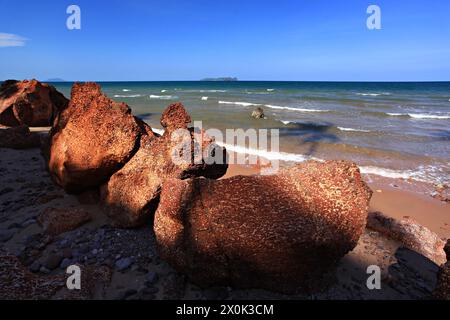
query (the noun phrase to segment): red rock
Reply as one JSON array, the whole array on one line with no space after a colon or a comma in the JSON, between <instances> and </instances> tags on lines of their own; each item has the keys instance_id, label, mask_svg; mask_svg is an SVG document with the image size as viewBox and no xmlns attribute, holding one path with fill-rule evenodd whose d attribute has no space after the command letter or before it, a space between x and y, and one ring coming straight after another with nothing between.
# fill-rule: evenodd
<instances>
[{"instance_id":1,"label":"red rock","mask_svg":"<svg viewBox=\"0 0 450 320\"><path fill-rule=\"evenodd\" d=\"M169 106L164 112L161 119L161 123L166 130L161 137L144 137L141 141L141 147L135 155L123 168L113 175L106 185L102 186L102 197L107 207L107 214L113 218L116 224L122 227L138 227L151 219L157 207L161 185L165 179L170 178L184 179L189 177L202 176L213 178L218 178L224 175L227 169L227 164L207 164L204 159L213 152L220 152L225 160L225 149L215 145L213 141L201 134L195 135L192 129L188 129L187 124L192 120L181 103L177 103ZM171 155L180 153L180 143L189 146L202 145L205 156L193 154L196 147L192 147L185 161L174 163ZM185 134L177 138L171 134L180 129ZM198 162L193 160L198 155ZM196 135L197 140L193 141ZM217 149L207 149L211 147Z\"/></svg>"},{"instance_id":2,"label":"red rock","mask_svg":"<svg viewBox=\"0 0 450 320\"><path fill-rule=\"evenodd\" d=\"M0 128L0 148L24 149L33 148L40 148L40 139L39 134L30 131L27 125L22 125L22 126L7 128Z\"/></svg>"},{"instance_id":3,"label":"red rock","mask_svg":"<svg viewBox=\"0 0 450 320\"><path fill-rule=\"evenodd\" d=\"M153 135L150 128L131 114L131 109L124 103L116 103L102 94L100 86L95 83L75 83L72 89L71 100L67 108L59 114L50 132L49 147L44 153L48 159L49 170L54 180L68 192L79 193L90 187L96 187L107 181L111 175L121 168L135 153L139 147L139 142L142 135Z\"/></svg>"},{"instance_id":4,"label":"red rock","mask_svg":"<svg viewBox=\"0 0 450 320\"><path fill-rule=\"evenodd\" d=\"M221 180L212 180L201 178L182 180L168 178L163 185L158 209L155 215L154 228L160 255L180 272L186 273L190 279L201 286L231 286L241 288L260 288L289 293L302 289L313 289L323 274L333 268L338 260L355 247L365 228L368 208L371 192L362 180L357 165L342 161L330 161L322 163L312 161L287 169L281 170L279 174L271 176L238 176Z\"/></svg>"},{"instance_id":5,"label":"red rock","mask_svg":"<svg viewBox=\"0 0 450 320\"><path fill-rule=\"evenodd\" d=\"M439 266L447 261L445 252L444 251L445 242L434 233L427 228L419 224L414 220L410 218L399 220L386 216L379 212L374 212L369 214L368 219L368 228L379 232L402 243L406 247L421 254L434 262Z\"/></svg>"},{"instance_id":6,"label":"red rock","mask_svg":"<svg viewBox=\"0 0 450 320\"><path fill-rule=\"evenodd\" d=\"M450 300L450 261L449 261L441 267L437 277L437 285L433 293L433 295L436 299L443 300Z\"/></svg>"},{"instance_id":7,"label":"red rock","mask_svg":"<svg viewBox=\"0 0 450 320\"><path fill-rule=\"evenodd\" d=\"M8 126L17 126L21 125L36 126L51 126L56 115L67 106L68 100L52 86L45 84L33 79L24 81L8 80L2 83L0 87L0 124Z\"/></svg>"},{"instance_id":8,"label":"red rock","mask_svg":"<svg viewBox=\"0 0 450 320\"><path fill-rule=\"evenodd\" d=\"M0 252L0 300L7 300L42 299L49 299L60 289L65 285L65 279L64 275L48 276L40 276L33 274L26 269L24 267L16 257L5 252Z\"/></svg>"},{"instance_id":9,"label":"red rock","mask_svg":"<svg viewBox=\"0 0 450 320\"><path fill-rule=\"evenodd\" d=\"M47 208L37 219L38 223L42 226L45 232L50 235L55 236L65 232L73 230L87 222L91 220L91 214L88 212L81 209L67 208L62 209L52 208Z\"/></svg>"}]
</instances>

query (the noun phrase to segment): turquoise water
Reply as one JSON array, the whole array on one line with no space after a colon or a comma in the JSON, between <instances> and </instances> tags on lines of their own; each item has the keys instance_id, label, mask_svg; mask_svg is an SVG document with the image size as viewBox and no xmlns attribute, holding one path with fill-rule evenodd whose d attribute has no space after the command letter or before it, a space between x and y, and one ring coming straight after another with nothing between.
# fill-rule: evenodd
<instances>
[{"instance_id":1,"label":"turquoise water","mask_svg":"<svg viewBox=\"0 0 450 320\"><path fill-rule=\"evenodd\" d=\"M159 119L164 108L172 102L181 101L186 107L194 120L203 120L203 128L216 128L223 130L230 128L275 128L280 130L280 151L272 156L281 160L300 161L311 157L323 159L348 159L357 162L365 172L396 178L410 178L423 181L450 183L450 82L434 83L355 83L307 82L211 82L193 81L189 82L106 82L100 83L105 94L118 101L124 101L131 107L134 113L156 128L160 128ZM257 105L264 109L266 119L255 120L249 116ZM66 96L70 95L71 83L54 83Z\"/></svg>"}]
</instances>

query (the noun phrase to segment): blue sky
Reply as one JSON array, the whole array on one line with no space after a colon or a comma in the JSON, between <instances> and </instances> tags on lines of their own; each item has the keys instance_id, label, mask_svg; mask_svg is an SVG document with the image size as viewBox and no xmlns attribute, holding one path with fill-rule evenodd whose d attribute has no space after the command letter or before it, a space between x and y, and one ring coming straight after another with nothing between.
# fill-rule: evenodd
<instances>
[{"instance_id":1,"label":"blue sky","mask_svg":"<svg viewBox=\"0 0 450 320\"><path fill-rule=\"evenodd\" d=\"M50 78L62 78L66 80L196 80L206 77L235 76L242 80L373 81L415 81L450 80L450 0L370 0L314 0L268 1L264 0L190 1L157 0L101 1L58 0L24 1L0 0L0 79L15 78L37 78L43 80ZM76 3L81 9L81 30L67 30L66 25L66 7ZM382 30L367 30L367 8L371 4L379 5L382 11Z\"/></svg>"}]
</instances>

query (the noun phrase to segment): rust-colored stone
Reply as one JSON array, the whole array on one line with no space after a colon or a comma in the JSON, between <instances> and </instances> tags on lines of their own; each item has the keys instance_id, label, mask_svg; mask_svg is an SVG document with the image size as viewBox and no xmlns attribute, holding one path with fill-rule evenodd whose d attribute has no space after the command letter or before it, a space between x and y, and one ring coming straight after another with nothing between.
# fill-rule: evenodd
<instances>
[{"instance_id":1,"label":"rust-colored stone","mask_svg":"<svg viewBox=\"0 0 450 320\"><path fill-rule=\"evenodd\" d=\"M135 155L123 168L113 175L106 185L102 189L102 197L107 207L107 214L114 219L116 224L123 227L134 227L139 226L152 218L157 206L161 185L165 179L170 178L184 179L189 177L202 176L213 178L218 178L226 174L227 164L208 163L204 160L216 152L220 152L224 161L226 150L216 145L202 133L195 134L193 130L186 127L190 121L190 117L181 103L177 103L169 106L162 115L161 122L165 129L164 134L160 137L142 137L139 151ZM205 153L196 152L201 144ZM175 154L181 158L175 158L181 161L174 162L172 156ZM180 148L180 146L189 147L191 148Z\"/></svg>"},{"instance_id":2,"label":"rust-colored stone","mask_svg":"<svg viewBox=\"0 0 450 320\"><path fill-rule=\"evenodd\" d=\"M450 300L450 262L449 260L446 264L442 265L438 274L437 279L437 285L433 293L433 295L436 299L443 300Z\"/></svg>"},{"instance_id":3,"label":"rust-colored stone","mask_svg":"<svg viewBox=\"0 0 450 320\"><path fill-rule=\"evenodd\" d=\"M99 85L95 83L75 83L72 89L71 100L67 108L59 114L50 133L49 146L43 152L48 161L49 171L56 182L69 192L79 193L90 187L96 187L108 180L110 176L118 170L132 157L139 147L139 142L142 135L153 135L150 128L131 114L131 109L124 103L116 103L102 93Z\"/></svg>"},{"instance_id":4,"label":"rust-colored stone","mask_svg":"<svg viewBox=\"0 0 450 320\"><path fill-rule=\"evenodd\" d=\"M65 232L70 231L78 227L91 220L91 214L85 210L72 208L56 209L58 208L47 208L38 218L38 222L43 228L46 233L52 236L55 236Z\"/></svg>"},{"instance_id":5,"label":"rust-colored stone","mask_svg":"<svg viewBox=\"0 0 450 320\"><path fill-rule=\"evenodd\" d=\"M444 264L447 260L444 250L445 242L436 234L427 228L421 225L411 218L406 218L399 220L386 216L379 212L371 212L368 217L368 228L369 228L384 234L391 238L401 242L404 246L423 255L438 265Z\"/></svg>"},{"instance_id":6,"label":"rust-colored stone","mask_svg":"<svg viewBox=\"0 0 450 320\"><path fill-rule=\"evenodd\" d=\"M201 178L183 180L167 179L163 186L158 209L155 215L154 228L161 256L174 266L178 271L186 273L193 281L202 286L232 286L242 288L260 288L289 293L300 289L312 289L324 273L332 268L338 260L355 247L365 228L371 191L362 180L358 168L355 164L343 161L330 161L323 163L312 161L287 169L281 170L279 174L271 176L238 176L222 180L212 180Z\"/></svg>"},{"instance_id":7,"label":"rust-colored stone","mask_svg":"<svg viewBox=\"0 0 450 320\"><path fill-rule=\"evenodd\" d=\"M24 81L8 80L2 83L0 87L0 124L8 126L17 126L21 125L36 126L51 126L56 115L67 106L68 100L52 86L33 79Z\"/></svg>"}]
</instances>

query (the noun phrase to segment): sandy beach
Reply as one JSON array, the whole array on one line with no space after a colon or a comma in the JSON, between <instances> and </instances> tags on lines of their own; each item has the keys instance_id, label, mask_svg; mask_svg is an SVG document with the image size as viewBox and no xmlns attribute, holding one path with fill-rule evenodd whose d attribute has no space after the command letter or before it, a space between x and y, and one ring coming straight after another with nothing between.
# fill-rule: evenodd
<instances>
[{"instance_id":1,"label":"sandy beach","mask_svg":"<svg viewBox=\"0 0 450 320\"><path fill-rule=\"evenodd\" d=\"M314 294L285 295L262 290L235 290L229 287L200 288L192 284L182 275L176 272L158 256L153 233L150 225L137 229L119 229L111 226L109 218L104 214L95 191L77 196L69 195L51 181L39 149L20 150L0 149L0 160L2 188L0 192L0 231L3 249L17 256L27 270L40 277L50 277L64 274L65 265L73 263L89 266L106 266L110 277L92 290L83 294L82 298L135 299L429 299L436 284L437 265L419 254L403 247L401 243L369 229L365 231L356 248L341 260L335 272L329 275L323 288ZM374 183L369 186L374 190L370 211L378 211L395 218L411 217L442 237L449 237L449 225L448 204L417 193ZM42 229L35 220L46 208L83 209L93 214L91 221L72 231L59 235L50 241L46 240ZM379 265L382 270L383 290L368 290L365 284L367 278L366 267L373 264ZM231 165L223 179L233 176L258 174L258 170L252 167ZM81 298L71 296L62 288L47 298Z\"/></svg>"}]
</instances>

